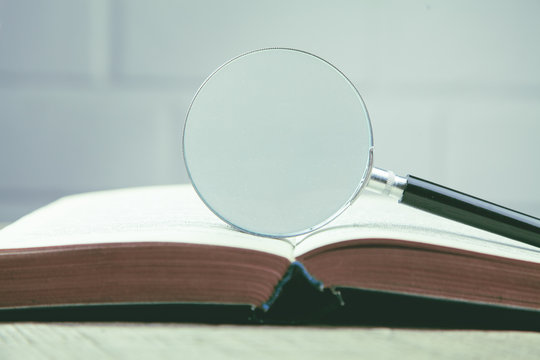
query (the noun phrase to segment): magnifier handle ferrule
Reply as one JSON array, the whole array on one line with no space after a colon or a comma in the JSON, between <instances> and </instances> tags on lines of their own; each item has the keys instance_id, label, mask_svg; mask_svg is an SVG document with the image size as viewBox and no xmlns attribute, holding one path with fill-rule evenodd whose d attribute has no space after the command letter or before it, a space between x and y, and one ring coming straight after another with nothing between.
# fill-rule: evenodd
<instances>
[{"instance_id":1,"label":"magnifier handle ferrule","mask_svg":"<svg viewBox=\"0 0 540 360\"><path fill-rule=\"evenodd\" d=\"M540 219L463 193L410 175L406 179L406 184L404 188L400 202L407 205L441 216L472 226L514 239L540 248Z\"/></svg>"},{"instance_id":2,"label":"magnifier handle ferrule","mask_svg":"<svg viewBox=\"0 0 540 360\"><path fill-rule=\"evenodd\" d=\"M379 168L373 167L371 171L370 179L367 184L366 189L376 193L394 198L398 200L401 200L404 190L406 186L407 182L406 178L397 175L393 172L389 170L384 170Z\"/></svg>"}]
</instances>

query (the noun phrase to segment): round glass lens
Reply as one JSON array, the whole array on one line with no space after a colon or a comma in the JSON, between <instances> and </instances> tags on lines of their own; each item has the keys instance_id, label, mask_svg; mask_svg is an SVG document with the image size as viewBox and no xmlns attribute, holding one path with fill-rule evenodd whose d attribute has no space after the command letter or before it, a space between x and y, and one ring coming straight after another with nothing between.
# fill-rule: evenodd
<instances>
[{"instance_id":1,"label":"round glass lens","mask_svg":"<svg viewBox=\"0 0 540 360\"><path fill-rule=\"evenodd\" d=\"M362 99L350 81L338 70L323 59L303 51L288 49L263 49L240 56L223 65L206 80L197 93L188 112L183 137L184 158L190 178L200 197L216 215L239 229L260 235L281 237L297 235L308 232L330 221L345 209L361 189L370 171L373 144L369 117Z\"/></svg>"}]
</instances>

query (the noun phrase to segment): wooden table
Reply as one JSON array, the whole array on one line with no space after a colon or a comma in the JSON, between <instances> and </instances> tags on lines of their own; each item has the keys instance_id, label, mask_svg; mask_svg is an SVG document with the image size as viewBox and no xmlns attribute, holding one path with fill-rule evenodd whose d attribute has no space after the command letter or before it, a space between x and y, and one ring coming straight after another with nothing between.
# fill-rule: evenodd
<instances>
[{"instance_id":1,"label":"wooden table","mask_svg":"<svg viewBox=\"0 0 540 360\"><path fill-rule=\"evenodd\" d=\"M60 324L30 323L0 324L0 359L133 359L178 359L182 358L211 359L375 359L540 359L540 333L503 331L450 331L374 328L251 326L181 324L147 324L127 323L87 324L68 323Z\"/></svg>"}]
</instances>

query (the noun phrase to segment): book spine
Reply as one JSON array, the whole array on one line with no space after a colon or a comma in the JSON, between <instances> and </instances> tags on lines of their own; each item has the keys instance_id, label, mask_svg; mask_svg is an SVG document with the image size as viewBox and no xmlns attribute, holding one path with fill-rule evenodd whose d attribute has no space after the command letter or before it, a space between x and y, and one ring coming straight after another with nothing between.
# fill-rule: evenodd
<instances>
[{"instance_id":1,"label":"book spine","mask_svg":"<svg viewBox=\"0 0 540 360\"><path fill-rule=\"evenodd\" d=\"M272 295L261 307L263 311L267 312L271 307L274 302L278 299L284 288L293 278L295 274L300 273L312 286L322 292L324 288L324 284L320 281L314 278L306 269L302 263L296 261L292 262L289 268L286 273L276 286L276 287Z\"/></svg>"}]
</instances>

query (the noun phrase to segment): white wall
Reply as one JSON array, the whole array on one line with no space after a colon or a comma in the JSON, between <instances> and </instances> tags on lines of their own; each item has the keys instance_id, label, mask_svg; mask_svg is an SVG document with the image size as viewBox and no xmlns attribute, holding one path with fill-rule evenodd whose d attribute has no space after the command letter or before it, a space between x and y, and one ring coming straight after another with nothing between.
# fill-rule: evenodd
<instances>
[{"instance_id":1,"label":"white wall","mask_svg":"<svg viewBox=\"0 0 540 360\"><path fill-rule=\"evenodd\" d=\"M375 165L404 174L410 173L540 216L540 139L540 1L259 1L29 0L0 0L0 221L9 221L63 194L98 189L151 184L187 182L180 149L181 130L189 101L205 77L225 60L244 52L261 47L276 46L300 48L322 56L347 74L362 93L372 117L376 146Z\"/></svg>"}]
</instances>

